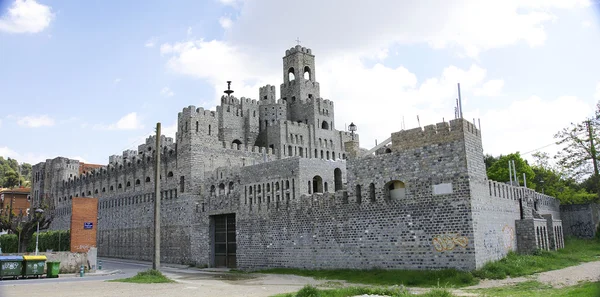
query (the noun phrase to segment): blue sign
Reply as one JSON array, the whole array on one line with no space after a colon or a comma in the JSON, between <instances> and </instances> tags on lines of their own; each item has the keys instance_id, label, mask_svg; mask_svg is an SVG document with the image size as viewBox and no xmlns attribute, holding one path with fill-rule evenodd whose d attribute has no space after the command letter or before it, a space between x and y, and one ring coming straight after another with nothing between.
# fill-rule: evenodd
<instances>
[{"instance_id":1,"label":"blue sign","mask_svg":"<svg viewBox=\"0 0 600 297\"><path fill-rule=\"evenodd\" d=\"M93 222L84 222L84 229L93 229Z\"/></svg>"}]
</instances>

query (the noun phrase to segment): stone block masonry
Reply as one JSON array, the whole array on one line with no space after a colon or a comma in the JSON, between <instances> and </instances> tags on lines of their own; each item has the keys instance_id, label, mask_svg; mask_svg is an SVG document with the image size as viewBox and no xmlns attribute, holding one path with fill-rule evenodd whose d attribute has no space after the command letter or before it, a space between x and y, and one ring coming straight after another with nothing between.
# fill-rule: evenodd
<instances>
[{"instance_id":1,"label":"stone block masonry","mask_svg":"<svg viewBox=\"0 0 600 297\"><path fill-rule=\"evenodd\" d=\"M155 182L161 185L161 260L168 263L237 267L248 270L277 267L320 269L329 268L439 269L443 268L476 269L515 250L528 252L562 247L562 226L557 199L525 189L487 180L480 132L473 123L460 119L394 133L390 137L391 142L373 155L360 148L359 135L335 129L334 101L320 97L320 86L316 79L316 64L312 49L296 46L285 51L279 99L273 84L258 89L259 100L223 95L214 111L190 105L177 114L177 132L174 138L161 136L158 148L153 135L135 150L126 150L120 155L110 156L106 167L58 157L34 166L32 193L35 201L45 199L55 207L53 229L80 228L72 219L80 216L70 210L84 197L98 197L98 255L151 261L153 256L153 204ZM154 157L161 153L161 171L159 180L154 180Z\"/></svg>"}]
</instances>

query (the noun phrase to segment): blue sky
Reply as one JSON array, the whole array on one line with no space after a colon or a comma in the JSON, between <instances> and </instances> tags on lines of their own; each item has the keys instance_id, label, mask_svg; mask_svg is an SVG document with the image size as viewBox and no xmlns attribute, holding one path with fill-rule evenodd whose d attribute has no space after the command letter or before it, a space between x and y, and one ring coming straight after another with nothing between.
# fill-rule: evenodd
<instances>
[{"instance_id":1,"label":"blue sky","mask_svg":"<svg viewBox=\"0 0 600 297\"><path fill-rule=\"evenodd\" d=\"M598 2L579 0L480 1L470 0L379 1L376 5L362 1L348 0L343 3L307 0L299 7L296 2L268 0L144 1L0 1L0 155L32 163L59 156L77 158L90 163L106 164L110 155L134 148L152 133L156 122L162 122L167 134L174 135L177 112L190 104L213 109L228 80L233 80L234 95L257 98L259 85L270 84L278 86L282 80L281 59L286 49L295 45L295 39L299 37L303 46L312 48L317 60L316 78L321 84L321 96L336 103L336 128L341 129L351 122L358 125L362 147L368 148L402 128L402 118L407 129L417 127L417 114L424 126L452 118L457 81L462 85L465 118L481 120L485 152L495 155L517 151L527 152L552 143L554 133L571 122L579 121L592 114L594 106L600 99L600 11ZM558 148L551 146L543 150L553 153Z\"/></svg>"}]
</instances>

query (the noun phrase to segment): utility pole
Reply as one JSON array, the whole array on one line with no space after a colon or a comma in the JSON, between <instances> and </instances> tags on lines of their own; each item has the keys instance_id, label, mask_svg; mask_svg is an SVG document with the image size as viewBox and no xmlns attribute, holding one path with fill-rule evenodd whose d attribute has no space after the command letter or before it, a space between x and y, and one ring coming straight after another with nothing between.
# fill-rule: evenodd
<instances>
[{"instance_id":1,"label":"utility pole","mask_svg":"<svg viewBox=\"0 0 600 297\"><path fill-rule=\"evenodd\" d=\"M156 145L155 152L156 150L155 163L155 186L154 221L154 254L153 269L160 270L160 234L161 236L160 227L160 208L161 204L160 189L160 151L161 123L157 123L156 130Z\"/></svg>"},{"instance_id":2,"label":"utility pole","mask_svg":"<svg viewBox=\"0 0 600 297\"><path fill-rule=\"evenodd\" d=\"M593 136L593 129L590 120L586 121L586 122L588 130L588 134L590 143L590 150L594 168L594 176L597 177L600 175L598 166L597 161L597 154L594 143Z\"/></svg>"}]
</instances>

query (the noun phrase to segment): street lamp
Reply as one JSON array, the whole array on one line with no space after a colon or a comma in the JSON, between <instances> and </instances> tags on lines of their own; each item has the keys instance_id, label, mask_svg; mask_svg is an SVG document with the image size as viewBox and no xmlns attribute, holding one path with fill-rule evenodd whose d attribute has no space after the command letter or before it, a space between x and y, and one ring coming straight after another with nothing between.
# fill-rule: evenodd
<instances>
[{"instance_id":1,"label":"street lamp","mask_svg":"<svg viewBox=\"0 0 600 297\"><path fill-rule=\"evenodd\" d=\"M351 130L352 140L354 140L354 133L357 129L357 126L351 122L351 123L348 128L349 128L350 132Z\"/></svg>"},{"instance_id":2,"label":"street lamp","mask_svg":"<svg viewBox=\"0 0 600 297\"><path fill-rule=\"evenodd\" d=\"M38 251L39 237L39 219L38 217L37 224L36 241L35 255L38 255ZM39 208L38 207L35 211L36 214L43 214L44 210Z\"/></svg>"}]
</instances>

